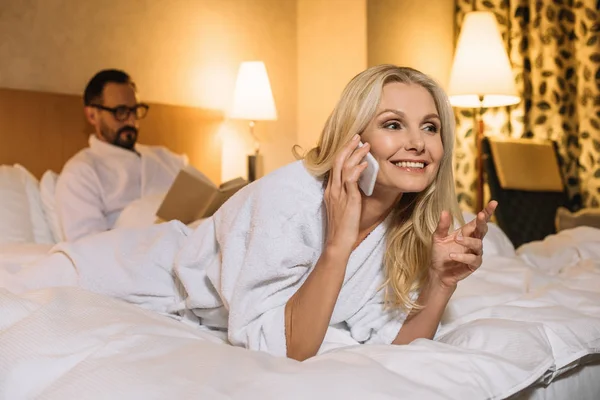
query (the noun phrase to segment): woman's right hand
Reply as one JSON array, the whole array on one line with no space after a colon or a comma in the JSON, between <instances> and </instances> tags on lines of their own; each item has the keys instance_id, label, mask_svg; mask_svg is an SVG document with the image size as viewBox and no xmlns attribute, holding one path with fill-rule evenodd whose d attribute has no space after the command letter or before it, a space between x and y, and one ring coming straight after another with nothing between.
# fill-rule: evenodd
<instances>
[{"instance_id":1,"label":"woman's right hand","mask_svg":"<svg viewBox=\"0 0 600 400\"><path fill-rule=\"evenodd\" d=\"M367 142L363 147L358 148L360 136L356 135L349 143L345 145L336 158L329 174L329 178L324 197L327 213L327 246L350 253L358 239L361 211L361 195L358 185L358 179L367 166L367 161L361 162L369 152L370 146Z\"/></svg>"}]
</instances>

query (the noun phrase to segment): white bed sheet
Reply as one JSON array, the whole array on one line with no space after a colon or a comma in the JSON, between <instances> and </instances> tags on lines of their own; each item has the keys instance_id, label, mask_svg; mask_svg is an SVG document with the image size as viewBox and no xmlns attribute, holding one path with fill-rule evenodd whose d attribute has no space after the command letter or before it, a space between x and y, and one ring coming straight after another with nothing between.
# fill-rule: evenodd
<instances>
[{"instance_id":1,"label":"white bed sheet","mask_svg":"<svg viewBox=\"0 0 600 400\"><path fill-rule=\"evenodd\" d=\"M596 400L600 399L600 362L583 365L565 374L547 386L534 386L524 390L514 397L514 400Z\"/></svg>"},{"instance_id":2,"label":"white bed sheet","mask_svg":"<svg viewBox=\"0 0 600 400\"><path fill-rule=\"evenodd\" d=\"M121 301L75 288L58 287L17 294L0 288L0 399L34 398L51 399L78 398L160 398L329 399L333 398L408 399L500 399L519 395L534 399L550 399L568 392L570 398L586 398L588 392L596 390L593 379L598 380L596 364L576 371L581 360L598 364L600 347L600 230L579 231L562 236L561 247L554 237L549 246L519 248L520 256L486 255L484 266L460 286L449 305L436 341L418 340L407 346L354 346L331 351L302 363L230 346L223 342L223 337ZM560 268L558 260L566 260Z\"/></svg>"},{"instance_id":3,"label":"white bed sheet","mask_svg":"<svg viewBox=\"0 0 600 400\"><path fill-rule=\"evenodd\" d=\"M496 393L506 386L497 382L533 383L552 362L548 359L541 370L536 366L519 365L490 354L483 354L475 350L458 350L442 343L431 341L418 341L409 346L360 346L332 352L301 363L223 344L220 339L206 332L120 301L74 288L54 288L16 296L0 290L2 309L0 349L0 397L4 399L40 398L47 399L83 398L91 399L110 398L144 399L149 398L185 398L328 399L335 398L406 399L501 398L512 393ZM544 357L544 352L539 348L530 353Z\"/></svg>"},{"instance_id":4,"label":"white bed sheet","mask_svg":"<svg viewBox=\"0 0 600 400\"><path fill-rule=\"evenodd\" d=\"M25 265L31 263L48 254L53 245L51 244L23 243L0 243L0 270L7 270L13 272Z\"/></svg>"},{"instance_id":5,"label":"white bed sheet","mask_svg":"<svg viewBox=\"0 0 600 400\"><path fill-rule=\"evenodd\" d=\"M526 387L544 375L545 369L525 368L520 371L497 354L484 356L476 350L457 351L451 346L432 341L418 341L408 346L360 346L332 352L303 363L224 345L222 337L120 301L74 288L53 288L17 296L0 289L2 312L0 327L0 399L95 399L116 398L139 399L155 398L266 399L329 399L333 398L406 399L501 399L518 392L525 387L515 387L502 393L493 393L504 386L499 381L515 381ZM581 394L580 388L571 386L557 390L546 389L545 393L560 393ZM553 400L560 397L540 397L540 392L534 392L535 396L521 398ZM536 337L524 335L522 341Z\"/></svg>"}]
</instances>

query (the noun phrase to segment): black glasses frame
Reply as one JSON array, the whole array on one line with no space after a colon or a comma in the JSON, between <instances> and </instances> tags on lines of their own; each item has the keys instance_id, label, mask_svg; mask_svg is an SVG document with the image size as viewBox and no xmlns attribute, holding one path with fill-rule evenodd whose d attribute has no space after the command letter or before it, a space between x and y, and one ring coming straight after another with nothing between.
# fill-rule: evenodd
<instances>
[{"instance_id":1,"label":"black glasses frame","mask_svg":"<svg viewBox=\"0 0 600 400\"><path fill-rule=\"evenodd\" d=\"M145 118L149 109L149 105L143 103L139 103L132 107L122 105L112 108L96 104L91 104L88 106L109 112L113 114L113 116L117 121L122 122L126 121L132 112L137 120Z\"/></svg>"}]
</instances>

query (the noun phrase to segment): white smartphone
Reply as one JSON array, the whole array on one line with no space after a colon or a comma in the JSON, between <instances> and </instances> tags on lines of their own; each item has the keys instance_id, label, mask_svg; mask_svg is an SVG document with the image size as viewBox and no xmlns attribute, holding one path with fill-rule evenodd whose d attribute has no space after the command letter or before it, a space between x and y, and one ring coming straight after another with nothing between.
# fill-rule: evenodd
<instances>
[{"instance_id":1,"label":"white smartphone","mask_svg":"<svg viewBox=\"0 0 600 400\"><path fill-rule=\"evenodd\" d=\"M366 196L371 196L373 192L375 184L379 169L379 164L370 152L366 156L364 160L368 164L365 170L362 172L358 182L359 187ZM363 143L359 141L359 147L363 147Z\"/></svg>"}]
</instances>

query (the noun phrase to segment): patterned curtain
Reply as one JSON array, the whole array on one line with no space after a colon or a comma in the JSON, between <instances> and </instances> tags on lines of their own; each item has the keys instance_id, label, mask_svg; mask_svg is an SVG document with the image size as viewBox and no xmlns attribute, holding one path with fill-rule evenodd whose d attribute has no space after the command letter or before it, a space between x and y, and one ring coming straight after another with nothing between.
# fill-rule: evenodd
<instances>
[{"instance_id":1,"label":"patterned curtain","mask_svg":"<svg viewBox=\"0 0 600 400\"><path fill-rule=\"evenodd\" d=\"M570 195L572 209L582 207L600 207L600 16L598 0L456 0L456 32L458 36L464 16L469 11L491 11L495 13L513 68L516 84L522 100L517 106L484 109L485 135L551 139L558 143L562 167ZM475 145L473 134L473 116L471 110L456 109L457 125L457 142L455 159L457 190L461 207L472 210L475 203L476 180L474 159Z\"/></svg>"}]
</instances>

